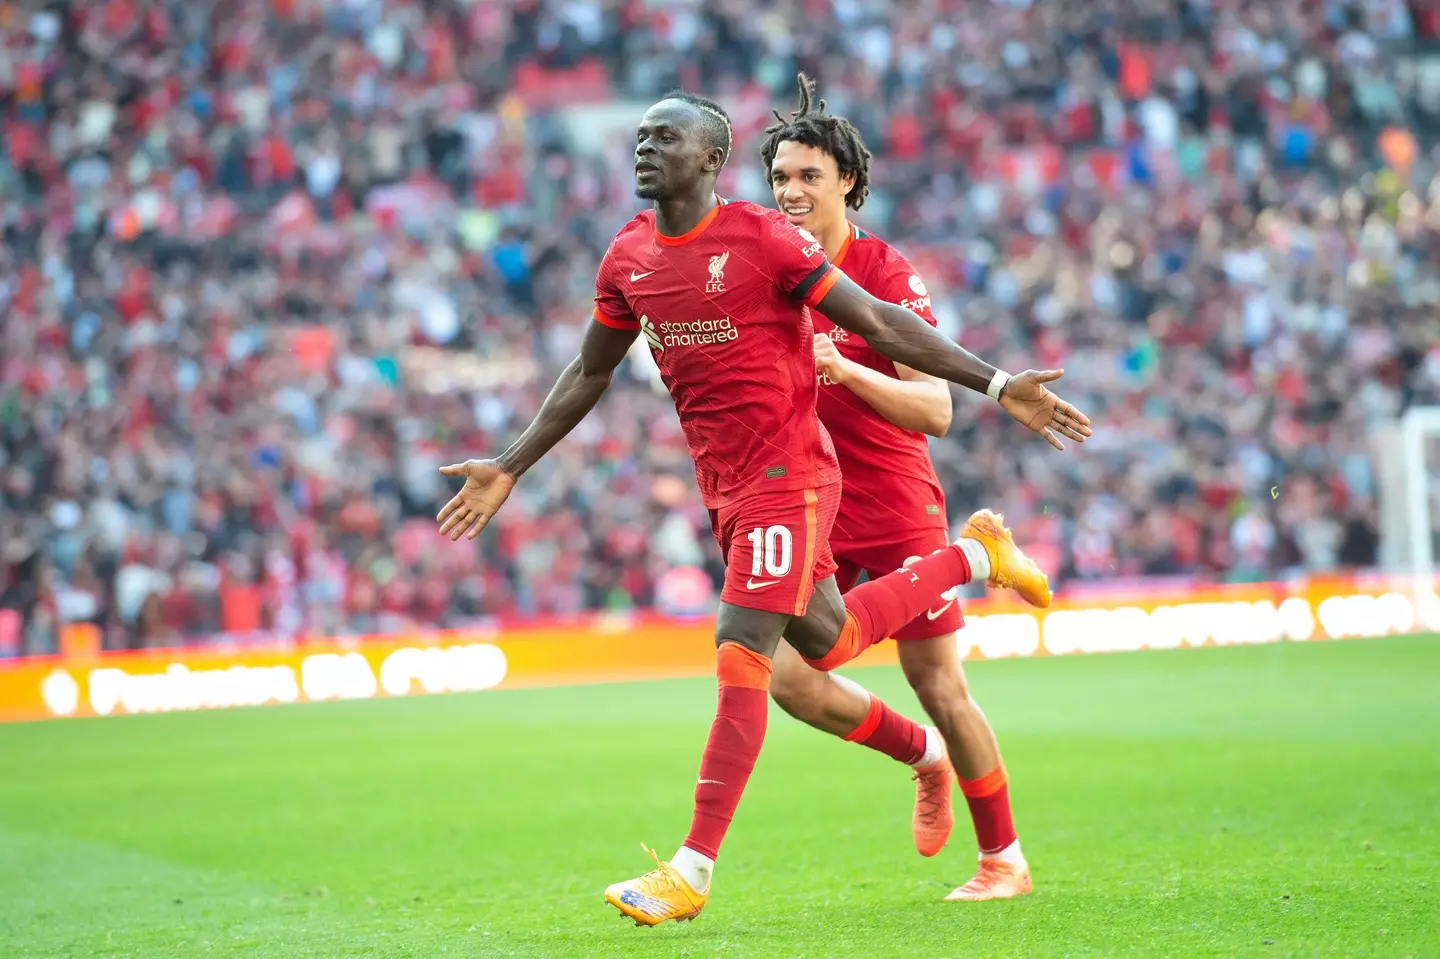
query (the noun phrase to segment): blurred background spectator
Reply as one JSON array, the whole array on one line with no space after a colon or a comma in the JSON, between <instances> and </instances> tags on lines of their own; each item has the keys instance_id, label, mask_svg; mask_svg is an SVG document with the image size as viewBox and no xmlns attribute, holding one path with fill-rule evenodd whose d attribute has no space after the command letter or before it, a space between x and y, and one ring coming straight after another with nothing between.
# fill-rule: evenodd
<instances>
[{"instance_id":1,"label":"blurred background spectator","mask_svg":"<svg viewBox=\"0 0 1440 959\"><path fill-rule=\"evenodd\" d=\"M1096 0L214 0L118 0L42 5L0 1L0 655L52 650L62 623L96 623L112 649L227 635L365 632L607 608L705 609L717 560L672 407L638 350L598 410L516 490L503 522L470 547L437 541L431 517L448 494L436 466L501 449L528 420L579 342L597 261L612 233L635 212L629 142L644 106L675 84L717 96L734 114L738 145L721 190L768 203L754 146L772 107L789 108L798 68L815 75L832 109L854 118L877 154L874 194L859 220L902 247L926 276L944 332L1005 368L1066 366L1066 393L1097 419L1098 436L1079 453L1054 454L968 395L934 455L956 517L982 504L1001 509L1069 589L1093 580L1153 575L1236 580L1377 563L1377 467L1371 429L1411 404L1440 402L1440 140L1440 5L1433 0Z\"/></svg>"}]
</instances>

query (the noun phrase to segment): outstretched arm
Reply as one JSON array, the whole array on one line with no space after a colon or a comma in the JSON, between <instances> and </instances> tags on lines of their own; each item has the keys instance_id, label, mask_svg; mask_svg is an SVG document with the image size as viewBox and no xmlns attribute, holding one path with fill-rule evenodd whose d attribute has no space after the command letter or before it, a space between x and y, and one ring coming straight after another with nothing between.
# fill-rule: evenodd
<instances>
[{"instance_id":1,"label":"outstretched arm","mask_svg":"<svg viewBox=\"0 0 1440 959\"><path fill-rule=\"evenodd\" d=\"M586 330L579 356L569 364L550 392L535 419L516 442L497 459L474 459L440 468L443 475L465 477L465 484L436 515L440 533L457 540L463 535L474 540L504 503L517 479L571 431L597 403L636 336L637 330L618 329L594 320Z\"/></svg>"},{"instance_id":2,"label":"outstretched arm","mask_svg":"<svg viewBox=\"0 0 1440 959\"><path fill-rule=\"evenodd\" d=\"M636 338L637 331L620 329L592 320L585 332L579 356L565 369L548 395L535 419L524 432L497 460L499 465L517 479L562 439L571 432L596 404L609 385L613 374Z\"/></svg>"},{"instance_id":3,"label":"outstretched arm","mask_svg":"<svg viewBox=\"0 0 1440 959\"><path fill-rule=\"evenodd\" d=\"M998 370L945 337L909 309L878 299L847 277L841 276L819 303L818 310L838 326L861 336L880 353L893 361L985 394Z\"/></svg>"},{"instance_id":4,"label":"outstretched arm","mask_svg":"<svg viewBox=\"0 0 1440 959\"><path fill-rule=\"evenodd\" d=\"M1056 433L1081 443L1091 434L1090 421L1072 405L1051 394L1044 384L1061 378L1063 370L1029 371L1011 376L985 362L938 332L915 313L899 305L879 300L842 274L815 307L839 327L860 335L880 353L895 362L993 397L1016 419L1045 438L1056 449L1064 448Z\"/></svg>"}]
</instances>

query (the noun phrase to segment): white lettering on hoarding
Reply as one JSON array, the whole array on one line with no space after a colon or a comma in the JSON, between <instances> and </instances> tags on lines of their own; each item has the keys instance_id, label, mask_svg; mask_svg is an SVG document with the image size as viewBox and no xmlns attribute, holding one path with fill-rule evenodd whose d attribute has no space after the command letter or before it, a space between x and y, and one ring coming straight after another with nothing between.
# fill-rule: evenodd
<instances>
[{"instance_id":1,"label":"white lettering on hoarding","mask_svg":"<svg viewBox=\"0 0 1440 959\"><path fill-rule=\"evenodd\" d=\"M89 706L98 715L175 711L311 701L374 698L382 688L389 696L411 695L414 680L425 693L476 691L499 685L507 673L505 653L490 643L450 647L404 647L394 650L383 661L378 679L368 660L359 652L311 654L300 659L299 677L291 665L259 666L236 665L210 670L193 670L183 664L171 663L161 672L134 673L115 667L92 669L87 676ZM69 674L60 669L48 675L42 686L42 696L51 715L71 715L78 704L79 686Z\"/></svg>"},{"instance_id":2,"label":"white lettering on hoarding","mask_svg":"<svg viewBox=\"0 0 1440 959\"><path fill-rule=\"evenodd\" d=\"M1420 627L1422 631L1440 631L1440 598L1432 589L1423 589L1416 592L1414 613L1416 622Z\"/></svg>"},{"instance_id":3,"label":"white lettering on hoarding","mask_svg":"<svg viewBox=\"0 0 1440 959\"><path fill-rule=\"evenodd\" d=\"M57 669L51 672L41 684L42 699L51 714L57 716L71 716L75 711L79 702L79 685L69 672Z\"/></svg>"},{"instance_id":4,"label":"white lettering on hoarding","mask_svg":"<svg viewBox=\"0 0 1440 959\"><path fill-rule=\"evenodd\" d=\"M1314 613L1309 602L1299 597L1289 597L1280 603L1279 614L1286 637L1294 641L1307 641L1314 637L1316 624Z\"/></svg>"},{"instance_id":5,"label":"white lettering on hoarding","mask_svg":"<svg viewBox=\"0 0 1440 959\"><path fill-rule=\"evenodd\" d=\"M1317 608L1301 596L1287 597L1278 606L1270 600L1206 602L1161 605L1149 610L1136 606L1066 610L1033 614L968 616L958 641L962 655L976 651L988 659L1037 653L1036 634L1043 635L1043 652L1054 655L1279 642L1283 640L1307 641L1317 637L1317 619L1325 637L1336 638L1400 634L1413 631L1418 623L1411 599L1398 592L1377 596L1361 594L1326 597Z\"/></svg>"},{"instance_id":6,"label":"white lettering on hoarding","mask_svg":"<svg viewBox=\"0 0 1440 959\"><path fill-rule=\"evenodd\" d=\"M308 700L317 702L333 699L363 699L375 697L377 689L377 681L373 669L363 655L356 651L343 654L316 654L305 657L301 663L302 688Z\"/></svg>"},{"instance_id":7,"label":"white lettering on hoarding","mask_svg":"<svg viewBox=\"0 0 1440 959\"><path fill-rule=\"evenodd\" d=\"M289 666L250 667L235 665L222 669L193 671L183 664L172 663L161 673L131 674L119 668L101 668L90 671L88 679L90 706L99 715L109 715L119 706L129 713L160 712L295 702L301 695L294 670Z\"/></svg>"},{"instance_id":8,"label":"white lettering on hoarding","mask_svg":"<svg viewBox=\"0 0 1440 959\"><path fill-rule=\"evenodd\" d=\"M974 649L986 658L1025 657L1034 655L1040 647L1040 624L1034 615L1022 613L966 616L964 628L957 633L957 641L961 655L968 657Z\"/></svg>"},{"instance_id":9,"label":"white lettering on hoarding","mask_svg":"<svg viewBox=\"0 0 1440 959\"><path fill-rule=\"evenodd\" d=\"M1334 638L1351 638L1393 634L1413 631L1416 620L1414 606L1410 598L1398 593L1388 593L1378 597L1365 594L1326 597L1318 606L1318 617L1327 634Z\"/></svg>"},{"instance_id":10,"label":"white lettering on hoarding","mask_svg":"<svg viewBox=\"0 0 1440 959\"><path fill-rule=\"evenodd\" d=\"M437 647L398 649L387 656L381 667L380 682L389 696L409 696L416 681L424 693L476 691L493 687L503 680L507 669L507 662L502 650L491 644L473 644L442 649Z\"/></svg>"},{"instance_id":11,"label":"white lettering on hoarding","mask_svg":"<svg viewBox=\"0 0 1440 959\"><path fill-rule=\"evenodd\" d=\"M1440 616L1440 598L1422 597L1420 606L1405 592L1340 593L1315 597L1294 594L1281 600L1224 600L1144 606L1139 603L1102 607L968 616L956 643L962 655L995 658L1263 643L1374 636L1413 632ZM299 658L298 663L252 666L237 664L200 669L171 661L159 671L132 672L120 666L103 666L82 672L56 668L38 680L40 697L50 716L73 716L85 702L97 716L283 703L484 690L502 683L509 669L504 651L490 642L448 646L402 646L389 651L375 668L364 653L355 651L316 652Z\"/></svg>"}]
</instances>

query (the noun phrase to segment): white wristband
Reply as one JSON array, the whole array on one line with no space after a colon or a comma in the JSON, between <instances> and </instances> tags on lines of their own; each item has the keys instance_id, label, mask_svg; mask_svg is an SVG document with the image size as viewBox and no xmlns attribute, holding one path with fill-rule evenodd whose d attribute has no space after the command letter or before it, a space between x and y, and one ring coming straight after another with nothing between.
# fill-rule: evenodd
<instances>
[{"instance_id":1,"label":"white wristband","mask_svg":"<svg viewBox=\"0 0 1440 959\"><path fill-rule=\"evenodd\" d=\"M997 369L988 386L986 392L990 398L998 400L999 397L1004 387L1010 378L1010 374Z\"/></svg>"}]
</instances>

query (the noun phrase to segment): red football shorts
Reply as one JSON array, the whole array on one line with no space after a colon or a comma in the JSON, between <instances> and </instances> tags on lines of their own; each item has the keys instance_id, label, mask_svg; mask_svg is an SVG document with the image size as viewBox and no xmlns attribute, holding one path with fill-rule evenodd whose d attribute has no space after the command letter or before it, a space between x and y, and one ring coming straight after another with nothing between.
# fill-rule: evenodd
<instances>
[{"instance_id":1,"label":"red football shorts","mask_svg":"<svg viewBox=\"0 0 1440 959\"><path fill-rule=\"evenodd\" d=\"M837 568L828 542L840 502L841 487L838 483L814 489L758 493L709 512L712 530L726 560L727 570L720 600L744 608L803 616L817 583L834 574Z\"/></svg>"},{"instance_id":2,"label":"red football shorts","mask_svg":"<svg viewBox=\"0 0 1440 959\"><path fill-rule=\"evenodd\" d=\"M835 556L838 564L836 579L842 594L855 587L863 570L871 580L887 574L950 544L948 533L944 529L933 528L901 532L893 539L860 543L848 542L835 545ZM932 607L896 632L892 638L898 641L936 638L956 632L964 625L962 610L953 593L942 595Z\"/></svg>"}]
</instances>

